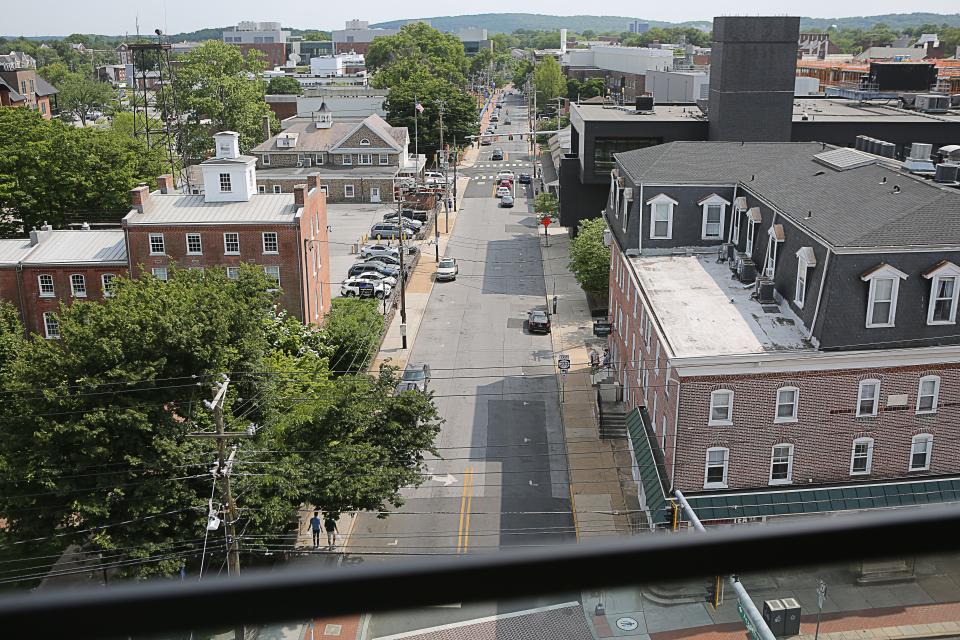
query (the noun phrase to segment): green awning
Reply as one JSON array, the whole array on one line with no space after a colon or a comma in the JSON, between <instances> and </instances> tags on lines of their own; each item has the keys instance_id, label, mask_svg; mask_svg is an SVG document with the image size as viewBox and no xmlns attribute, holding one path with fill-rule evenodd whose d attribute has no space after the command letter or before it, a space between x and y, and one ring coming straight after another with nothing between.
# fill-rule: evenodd
<instances>
[{"instance_id":1,"label":"green awning","mask_svg":"<svg viewBox=\"0 0 960 640\"><path fill-rule=\"evenodd\" d=\"M934 503L960 502L960 477L927 477L882 482L752 491L697 494L685 491L685 496L702 521L729 520L737 518L795 515L841 511L888 508ZM662 457L645 411L642 407L627 414L626 423L652 524L668 524L671 519L670 501L671 491Z\"/></svg>"}]
</instances>

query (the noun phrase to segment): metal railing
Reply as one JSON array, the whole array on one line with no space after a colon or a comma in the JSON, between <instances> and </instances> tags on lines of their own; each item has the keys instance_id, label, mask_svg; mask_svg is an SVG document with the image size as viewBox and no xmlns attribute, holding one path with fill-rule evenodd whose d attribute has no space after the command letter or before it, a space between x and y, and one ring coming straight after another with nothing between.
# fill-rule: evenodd
<instances>
[{"instance_id":1,"label":"metal railing","mask_svg":"<svg viewBox=\"0 0 960 640\"><path fill-rule=\"evenodd\" d=\"M256 624L445 604L450 601L471 602L622 586L715 575L816 565L859 559L865 560L960 549L960 509L938 505L825 519L819 518L769 526L710 530L707 535L694 532L636 536L546 548L519 548L499 553L370 564L319 571L313 566L260 573L250 572L236 578L215 578L202 582L161 581L93 589L42 592L0 597L0 625L5 637L57 637L65 624L72 640L206 628L223 625ZM922 532L923 546L914 544Z\"/></svg>"}]
</instances>

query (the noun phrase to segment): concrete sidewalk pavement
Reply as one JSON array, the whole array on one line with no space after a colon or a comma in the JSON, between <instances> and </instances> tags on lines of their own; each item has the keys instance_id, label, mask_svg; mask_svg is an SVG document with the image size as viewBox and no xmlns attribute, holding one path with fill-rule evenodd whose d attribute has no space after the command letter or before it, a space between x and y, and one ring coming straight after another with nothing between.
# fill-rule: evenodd
<instances>
[{"instance_id":1,"label":"concrete sidewalk pavement","mask_svg":"<svg viewBox=\"0 0 960 640\"><path fill-rule=\"evenodd\" d=\"M604 441L599 438L599 420L596 402L596 392L592 384L588 352L590 346L601 352L606 342L592 335L592 319L586 295L568 268L570 237L564 228L553 226L548 228L549 246L541 233L540 241L547 305L551 308L553 295L557 296L557 311L552 317L552 340L555 357L561 354L569 356L571 368L565 376L558 373L563 390L561 410L570 477L571 494L578 540L630 534L631 530L627 514L628 506L622 490L618 462L625 460L629 469L629 455L625 453L625 442L621 440Z\"/></svg>"}]
</instances>

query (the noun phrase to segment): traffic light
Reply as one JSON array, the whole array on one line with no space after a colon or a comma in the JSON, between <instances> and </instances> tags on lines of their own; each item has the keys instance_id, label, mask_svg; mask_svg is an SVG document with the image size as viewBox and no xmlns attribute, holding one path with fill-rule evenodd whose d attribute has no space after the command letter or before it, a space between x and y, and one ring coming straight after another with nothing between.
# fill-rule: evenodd
<instances>
[{"instance_id":1,"label":"traffic light","mask_svg":"<svg viewBox=\"0 0 960 640\"><path fill-rule=\"evenodd\" d=\"M715 609L719 608L722 597L721 584L721 576L715 576L708 585L706 590L707 602L712 605Z\"/></svg>"}]
</instances>

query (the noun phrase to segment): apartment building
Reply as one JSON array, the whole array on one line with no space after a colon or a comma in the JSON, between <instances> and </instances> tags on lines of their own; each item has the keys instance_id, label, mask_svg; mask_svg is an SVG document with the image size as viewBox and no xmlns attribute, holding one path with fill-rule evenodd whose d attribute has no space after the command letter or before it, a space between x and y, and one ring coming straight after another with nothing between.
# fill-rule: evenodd
<instances>
[{"instance_id":1,"label":"apartment building","mask_svg":"<svg viewBox=\"0 0 960 640\"><path fill-rule=\"evenodd\" d=\"M677 142L616 154L605 215L611 238L610 310L613 327L609 348L626 407L634 409L631 444L640 454L634 472L653 522L665 520L663 494L678 488L707 510L700 517L720 521L947 500L946 490L960 489L957 422L960 403L960 334L957 329L960 258L960 194L954 178L932 180L928 145L916 145L917 163L901 168L898 162L858 151L815 143Z\"/></svg>"},{"instance_id":2,"label":"apartment building","mask_svg":"<svg viewBox=\"0 0 960 640\"><path fill-rule=\"evenodd\" d=\"M238 46L244 55L253 49L263 53L269 66L274 67L284 65L292 48L288 43L290 36L290 31L283 30L280 22L262 22L244 21L235 26L224 29L222 36L223 42Z\"/></svg>"},{"instance_id":3,"label":"apartment building","mask_svg":"<svg viewBox=\"0 0 960 640\"><path fill-rule=\"evenodd\" d=\"M30 56L21 52L13 52L0 57L0 106L25 107L38 111L48 121L59 111L57 103L58 90L36 73L36 61Z\"/></svg>"}]
</instances>

